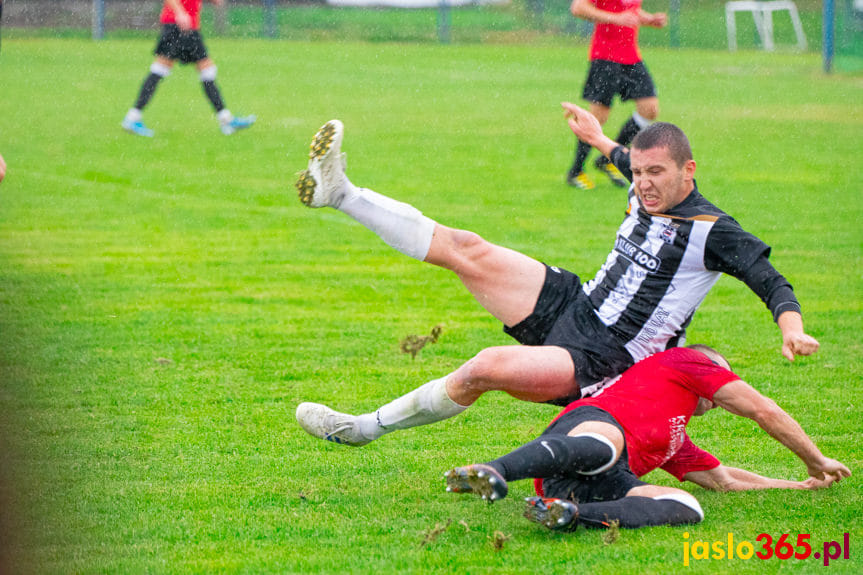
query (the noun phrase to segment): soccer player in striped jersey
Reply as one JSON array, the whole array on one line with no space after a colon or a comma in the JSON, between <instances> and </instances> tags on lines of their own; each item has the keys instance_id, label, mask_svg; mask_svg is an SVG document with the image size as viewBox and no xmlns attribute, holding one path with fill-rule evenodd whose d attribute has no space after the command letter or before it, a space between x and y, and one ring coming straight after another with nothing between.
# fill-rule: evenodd
<instances>
[{"instance_id":1,"label":"soccer player in striped jersey","mask_svg":"<svg viewBox=\"0 0 863 575\"><path fill-rule=\"evenodd\" d=\"M183 64L195 63L204 92L216 112L222 134L229 135L241 129L249 128L255 121L255 116L236 117L225 107L220 91L215 82L217 73L217 68L213 60L209 57L200 32L200 14L203 0L165 0L160 16L162 31L155 50L156 59L150 67L150 71L140 89L138 97L133 107L129 109L121 124L123 129L133 134L151 138L155 133L143 124L142 111L152 97L159 83L170 74L175 62L179 61ZM212 4L221 5L224 0L211 0Z\"/></svg>"},{"instance_id":2,"label":"soccer player in striped jersey","mask_svg":"<svg viewBox=\"0 0 863 575\"><path fill-rule=\"evenodd\" d=\"M317 403L304 403L297 407L297 420L308 433L338 443L361 446L391 431L436 422L459 414L489 390L504 391L517 399L562 405L591 394L638 361L668 348L685 345L685 330L698 306L723 272L742 280L767 304L782 334L782 354L788 359L814 353L820 344L804 331L800 307L788 282L768 261L770 248L699 194L694 178L695 165L686 135L673 125L660 123L647 127L634 139L631 152L604 137L599 122L587 111L568 103L563 106L573 132L611 157L622 171L633 179L627 212L609 256L593 279L584 285L575 274L489 242L474 233L442 226L411 206L352 184L345 175L341 149L343 126L337 119L324 125L313 139L308 169L301 173L296 185L302 202L311 207L332 207L352 217L403 254L453 271L479 303L504 325L504 330L522 345L488 347L449 374L429 382L370 413L357 416L340 413Z\"/></svg>"}]
</instances>

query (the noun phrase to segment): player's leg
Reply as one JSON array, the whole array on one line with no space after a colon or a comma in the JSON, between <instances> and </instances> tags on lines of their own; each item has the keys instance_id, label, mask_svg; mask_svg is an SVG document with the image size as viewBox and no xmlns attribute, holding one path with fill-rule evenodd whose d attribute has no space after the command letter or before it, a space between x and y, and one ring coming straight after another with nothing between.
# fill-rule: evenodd
<instances>
[{"instance_id":1,"label":"player's leg","mask_svg":"<svg viewBox=\"0 0 863 575\"><path fill-rule=\"evenodd\" d=\"M340 121L333 120L322 127L312 140L309 167L300 174L297 184L300 200L311 208L329 206L345 213L379 236L387 244L403 254L450 270L457 274L470 293L494 316L508 326L516 325L532 312L545 280L546 268L542 263L521 253L487 242L477 234L440 225L412 206L367 189L354 186L346 176L340 147L344 129Z\"/></svg>"},{"instance_id":2,"label":"player's leg","mask_svg":"<svg viewBox=\"0 0 863 575\"><path fill-rule=\"evenodd\" d=\"M551 529L565 531L573 531L580 525L590 528L609 528L613 522L622 528L636 528L652 526L694 524L701 522L704 517L703 511L696 498L687 492L679 489L645 484L634 488L624 497L612 500L583 503L575 503L566 499L556 498L528 497L527 502L526 517Z\"/></svg>"},{"instance_id":3,"label":"player's leg","mask_svg":"<svg viewBox=\"0 0 863 575\"><path fill-rule=\"evenodd\" d=\"M192 31L186 40L189 53L189 59L195 62L195 66L198 71L203 90L217 115L221 131L226 135L230 135L239 130L251 127L256 120L256 116L235 117L225 105L220 90L216 84L217 70L215 63L208 55L203 40L198 31Z\"/></svg>"},{"instance_id":4,"label":"player's leg","mask_svg":"<svg viewBox=\"0 0 863 575\"><path fill-rule=\"evenodd\" d=\"M150 67L149 73L142 84L134 106L129 109L121 125L126 130L137 135L148 137L152 137L154 133L143 124L142 112L153 96L159 83L171 73L174 61L166 56L158 55Z\"/></svg>"},{"instance_id":5,"label":"player's leg","mask_svg":"<svg viewBox=\"0 0 863 575\"><path fill-rule=\"evenodd\" d=\"M596 168L606 174L614 185L621 187L629 187L629 182L616 166L607 157L600 155L595 161ZM629 130L634 122L631 117L624 126L624 128L615 140L619 144L626 146L631 142L631 139L637 131L630 135ZM606 116L606 120L608 116L608 111L606 110Z\"/></svg>"},{"instance_id":6,"label":"player's leg","mask_svg":"<svg viewBox=\"0 0 863 575\"><path fill-rule=\"evenodd\" d=\"M567 175L567 182L571 185L580 189L592 189L595 185L589 177L584 171L584 165L592 148L590 145L578 139L574 161ZM610 113L610 106L599 102L591 102L589 108L590 112L595 116L601 125L605 124Z\"/></svg>"},{"instance_id":7,"label":"player's leg","mask_svg":"<svg viewBox=\"0 0 863 575\"><path fill-rule=\"evenodd\" d=\"M485 464L495 469L508 481L513 481L528 478L545 478L563 475L593 476L608 470L618 461L624 445L623 435L617 427L609 423L598 421L588 421L580 424L566 435L555 430L547 431L536 439L493 461Z\"/></svg>"},{"instance_id":8,"label":"player's leg","mask_svg":"<svg viewBox=\"0 0 863 575\"><path fill-rule=\"evenodd\" d=\"M321 404L305 403L297 407L297 420L308 433L323 439L355 446L363 445L392 431L430 424L450 418L464 411L480 396L487 391L496 390L504 391L519 399L542 402L578 393L571 356L566 350L552 346L503 346L484 350L450 375L429 382L371 412L357 416L336 412Z\"/></svg>"},{"instance_id":9,"label":"player's leg","mask_svg":"<svg viewBox=\"0 0 863 575\"><path fill-rule=\"evenodd\" d=\"M612 102L618 91L620 64L602 60L592 60L590 65L582 94L583 99L590 102L590 110L603 126L607 120ZM594 184L584 171L584 165L592 147L584 142L577 140L575 157L567 175L566 183L581 189L592 189Z\"/></svg>"},{"instance_id":10,"label":"player's leg","mask_svg":"<svg viewBox=\"0 0 863 575\"><path fill-rule=\"evenodd\" d=\"M695 497L686 491L670 487L651 485L641 485L631 489L626 497L612 501L578 504L578 523L587 527L607 527L610 521L615 520L619 522L619 526L625 528L636 528L648 526L692 524L701 522L704 517L703 510Z\"/></svg>"},{"instance_id":11,"label":"player's leg","mask_svg":"<svg viewBox=\"0 0 863 575\"><path fill-rule=\"evenodd\" d=\"M447 491L461 493L475 493L481 495L483 499L496 500L504 497L508 490L507 482L530 478L558 477L562 475L583 476L594 476L607 470L618 461L624 445L623 434L615 425L600 421L582 421L583 416L574 411L566 414L560 418L538 438L493 461L454 468L446 473ZM581 420L568 434L560 432Z\"/></svg>"}]
</instances>

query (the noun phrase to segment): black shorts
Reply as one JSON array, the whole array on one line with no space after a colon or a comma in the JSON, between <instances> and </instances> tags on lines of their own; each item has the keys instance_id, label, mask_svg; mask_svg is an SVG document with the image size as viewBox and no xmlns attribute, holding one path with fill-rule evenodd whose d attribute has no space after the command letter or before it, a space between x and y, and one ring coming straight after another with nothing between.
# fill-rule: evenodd
<instances>
[{"instance_id":1,"label":"black shorts","mask_svg":"<svg viewBox=\"0 0 863 575\"><path fill-rule=\"evenodd\" d=\"M619 375L633 364L633 359L621 343L599 319L582 287L580 280L575 274L552 266L546 266L546 278L533 313L523 321L511 327L504 327L504 331L524 345L558 346L569 352L573 362L576 380L581 388L591 386L604 380ZM557 405L565 405L579 398L580 394L548 402Z\"/></svg>"},{"instance_id":2,"label":"black shorts","mask_svg":"<svg viewBox=\"0 0 863 575\"><path fill-rule=\"evenodd\" d=\"M626 65L604 60L592 60L583 92L583 98L588 101L601 104L610 108L615 95L619 95L622 101L652 97L656 96L655 86L649 72L642 61L632 65Z\"/></svg>"},{"instance_id":3,"label":"black shorts","mask_svg":"<svg viewBox=\"0 0 863 575\"><path fill-rule=\"evenodd\" d=\"M162 28L161 34L154 52L155 55L164 57L185 64L198 62L209 57L201 35L198 30L183 31L175 24L165 24Z\"/></svg>"},{"instance_id":4,"label":"black shorts","mask_svg":"<svg viewBox=\"0 0 863 575\"><path fill-rule=\"evenodd\" d=\"M542 479L543 496L570 500L579 503L616 500L625 497L632 488L648 484L639 479L629 467L627 450L625 446L616 463L609 469L596 475L588 476L571 471L565 475ZM607 412L594 406L581 406L561 417L548 427L542 434L566 434L580 423L588 421L599 421L612 424L623 432L623 429L613 416Z\"/></svg>"}]
</instances>

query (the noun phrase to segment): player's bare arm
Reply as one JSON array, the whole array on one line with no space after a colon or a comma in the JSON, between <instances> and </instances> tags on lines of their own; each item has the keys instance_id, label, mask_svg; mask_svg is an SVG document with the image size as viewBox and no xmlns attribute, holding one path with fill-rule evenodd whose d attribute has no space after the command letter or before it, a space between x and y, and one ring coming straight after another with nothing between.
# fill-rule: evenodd
<instances>
[{"instance_id":1,"label":"player's bare arm","mask_svg":"<svg viewBox=\"0 0 863 575\"><path fill-rule=\"evenodd\" d=\"M766 432L800 458L806 466L809 475L818 479L824 479L828 474L835 482L851 475L850 470L839 461L825 457L796 421L772 400L764 396L744 381L738 380L722 386L714 395L713 402L730 412L753 420Z\"/></svg>"},{"instance_id":2,"label":"player's bare arm","mask_svg":"<svg viewBox=\"0 0 863 575\"><path fill-rule=\"evenodd\" d=\"M192 18L186 11L179 0L165 0L167 5L174 13L177 25L181 30L186 31L191 30L192 26Z\"/></svg>"},{"instance_id":3,"label":"player's bare arm","mask_svg":"<svg viewBox=\"0 0 863 575\"><path fill-rule=\"evenodd\" d=\"M596 23L606 23L624 27L637 28L641 25L641 18L637 10L630 10L618 13L605 11L597 8L591 0L573 0L570 7L570 12L576 17Z\"/></svg>"},{"instance_id":4,"label":"player's bare arm","mask_svg":"<svg viewBox=\"0 0 863 575\"><path fill-rule=\"evenodd\" d=\"M777 319L777 323L783 336L782 355L792 362L797 355L808 356L818 351L820 345L818 341L804 332L802 317L797 311L784 311Z\"/></svg>"},{"instance_id":5,"label":"player's bare arm","mask_svg":"<svg viewBox=\"0 0 863 575\"><path fill-rule=\"evenodd\" d=\"M639 11L639 16L641 19L641 25L659 28L665 27L667 23L667 17L666 13L650 13L643 11Z\"/></svg>"},{"instance_id":6,"label":"player's bare arm","mask_svg":"<svg viewBox=\"0 0 863 575\"><path fill-rule=\"evenodd\" d=\"M692 482L706 489L723 492L732 491L760 490L769 489L784 489L813 490L829 487L834 481L833 476L826 476L823 480L811 477L803 481L794 481L767 477L742 469L722 465L718 467L708 470L687 473L683 479Z\"/></svg>"}]
</instances>

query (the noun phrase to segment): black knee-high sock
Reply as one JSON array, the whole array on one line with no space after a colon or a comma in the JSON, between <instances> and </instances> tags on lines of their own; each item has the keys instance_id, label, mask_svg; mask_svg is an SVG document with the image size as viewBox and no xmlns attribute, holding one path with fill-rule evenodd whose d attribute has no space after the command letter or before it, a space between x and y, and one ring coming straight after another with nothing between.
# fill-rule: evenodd
<instances>
[{"instance_id":1,"label":"black knee-high sock","mask_svg":"<svg viewBox=\"0 0 863 575\"><path fill-rule=\"evenodd\" d=\"M610 521L619 521L619 526L623 528L637 528L646 526L675 525L697 523L701 522L701 515L694 509L675 500L665 499L658 500L646 497L628 496L617 500L611 501L578 504L578 523L587 527L602 528L608 527Z\"/></svg>"},{"instance_id":2,"label":"black knee-high sock","mask_svg":"<svg viewBox=\"0 0 863 575\"><path fill-rule=\"evenodd\" d=\"M202 83L205 94L211 102L214 108L217 113L224 109L224 104L221 97L220 91L214 81L210 80L203 80Z\"/></svg>"},{"instance_id":3,"label":"black knee-high sock","mask_svg":"<svg viewBox=\"0 0 863 575\"><path fill-rule=\"evenodd\" d=\"M148 103L152 97L157 87L158 83L162 80L162 76L151 72L147 77L142 85L136 102L134 107L139 110L142 110Z\"/></svg>"},{"instance_id":4,"label":"black knee-high sock","mask_svg":"<svg viewBox=\"0 0 863 575\"><path fill-rule=\"evenodd\" d=\"M592 437L578 436L573 437L561 434L545 434L488 464L496 469L508 481L534 477L543 478L557 476L575 472L580 473L589 472L600 468L610 462L612 457L612 450L610 446Z\"/></svg>"},{"instance_id":5,"label":"black knee-high sock","mask_svg":"<svg viewBox=\"0 0 863 575\"><path fill-rule=\"evenodd\" d=\"M577 145L575 158L569 173L570 176L574 176L583 171L583 167L591 149L590 145L578 140Z\"/></svg>"},{"instance_id":6,"label":"black knee-high sock","mask_svg":"<svg viewBox=\"0 0 863 575\"><path fill-rule=\"evenodd\" d=\"M637 133L642 129L631 115L630 117L622 127L616 139L616 142L624 146L628 146Z\"/></svg>"}]
</instances>

